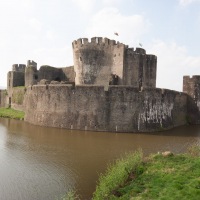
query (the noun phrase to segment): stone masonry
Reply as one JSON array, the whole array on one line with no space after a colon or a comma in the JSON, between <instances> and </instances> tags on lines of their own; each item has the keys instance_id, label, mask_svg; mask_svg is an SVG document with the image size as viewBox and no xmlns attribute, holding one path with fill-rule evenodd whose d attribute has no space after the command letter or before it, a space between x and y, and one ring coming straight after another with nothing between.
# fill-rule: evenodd
<instances>
[{"instance_id":1,"label":"stone masonry","mask_svg":"<svg viewBox=\"0 0 200 200\"><path fill-rule=\"evenodd\" d=\"M118 42L105 38L95 37L91 39L90 43L87 38L75 40L72 44L73 48L74 62L74 66L76 74L75 81L76 85L83 85L87 84L98 85L115 85L127 85L140 88L145 87L156 88L156 75L157 57L154 55L148 55L144 49L140 48L136 48L136 51L132 48L128 48L128 46Z\"/></svg>"},{"instance_id":2,"label":"stone masonry","mask_svg":"<svg viewBox=\"0 0 200 200\"><path fill-rule=\"evenodd\" d=\"M191 78L186 75L183 79L183 92L179 92L171 90L156 88L156 81L157 59L156 55L146 54L145 50L141 48L132 49L123 44L107 38L93 37L90 42L87 38L78 39L72 42L72 46L74 59L74 66L69 67L57 68L46 65L41 66L39 70L37 68L37 63L29 60L26 65L13 65L12 71L8 72L7 103L13 108L25 111L25 121L29 122L36 125L74 129L100 131L127 132L147 132L165 130L178 126L188 124L200 124L200 76L194 76ZM5 92L2 92L1 106L6 105L5 100Z\"/></svg>"}]
</instances>

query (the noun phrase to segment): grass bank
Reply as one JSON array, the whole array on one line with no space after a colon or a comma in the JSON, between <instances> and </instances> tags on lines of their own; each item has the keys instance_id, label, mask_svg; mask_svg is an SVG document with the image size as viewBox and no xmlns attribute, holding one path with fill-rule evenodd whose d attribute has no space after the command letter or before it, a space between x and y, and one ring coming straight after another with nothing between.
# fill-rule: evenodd
<instances>
[{"instance_id":1,"label":"grass bank","mask_svg":"<svg viewBox=\"0 0 200 200\"><path fill-rule=\"evenodd\" d=\"M186 200L200 200L200 146L194 146L189 149L187 153L178 155L174 155L171 153L166 152L161 154L160 153L151 155L148 157L144 157L141 150L134 153L126 154L123 158L119 159L114 163L109 165L106 172L100 175L96 188L96 190L93 195L93 200L175 200L179 199ZM71 191L61 199L64 200L79 200L81 199L75 192Z\"/></svg>"},{"instance_id":2,"label":"grass bank","mask_svg":"<svg viewBox=\"0 0 200 200\"><path fill-rule=\"evenodd\" d=\"M200 196L200 147L192 147L187 154L177 155L170 155L166 156L161 154L152 155L147 158L143 158L140 151L126 156L123 159L117 160L115 164L109 166L105 174L101 175L97 186L93 196L93 200L156 200L173 200L182 199L199 200Z\"/></svg>"},{"instance_id":3,"label":"grass bank","mask_svg":"<svg viewBox=\"0 0 200 200\"><path fill-rule=\"evenodd\" d=\"M23 120L24 118L24 114L26 114L22 111L18 111L11 108L0 108L0 117L8 118L17 119Z\"/></svg>"}]
</instances>

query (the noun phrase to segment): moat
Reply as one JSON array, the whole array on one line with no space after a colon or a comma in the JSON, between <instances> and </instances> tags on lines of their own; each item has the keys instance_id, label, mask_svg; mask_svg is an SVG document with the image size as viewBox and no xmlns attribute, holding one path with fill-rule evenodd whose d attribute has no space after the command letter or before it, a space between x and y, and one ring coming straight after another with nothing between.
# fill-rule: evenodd
<instances>
[{"instance_id":1,"label":"moat","mask_svg":"<svg viewBox=\"0 0 200 200\"><path fill-rule=\"evenodd\" d=\"M35 126L22 121L0 118L0 178L1 176L0 189L1 199L19 200L24 199L34 200L37 199L48 199L53 200L62 196L65 192L71 188L75 188L83 199L90 199L91 195L95 188L95 184L98 178L98 174L104 171L108 163L117 158L123 153L142 148L145 154L154 153L160 151L170 150L176 153L183 153L191 145L200 144L200 126L182 126L169 131L154 133L137 133L133 134L121 133L95 132L79 131L70 131L65 129L49 128Z\"/></svg>"}]
</instances>

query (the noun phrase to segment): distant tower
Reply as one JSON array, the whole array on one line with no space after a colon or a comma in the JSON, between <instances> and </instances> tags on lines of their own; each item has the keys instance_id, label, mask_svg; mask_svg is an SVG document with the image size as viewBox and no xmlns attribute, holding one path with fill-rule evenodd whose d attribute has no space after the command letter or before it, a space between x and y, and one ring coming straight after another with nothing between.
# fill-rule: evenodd
<instances>
[{"instance_id":1,"label":"distant tower","mask_svg":"<svg viewBox=\"0 0 200 200\"><path fill-rule=\"evenodd\" d=\"M190 76L184 76L183 79L183 92L188 94L196 103L200 111L200 76L192 76L190 79Z\"/></svg>"},{"instance_id":2,"label":"distant tower","mask_svg":"<svg viewBox=\"0 0 200 200\"><path fill-rule=\"evenodd\" d=\"M7 75L7 86L8 90L14 87L20 86L24 86L25 82L24 77L25 69L26 65L22 64L13 64L12 67L12 71L9 71Z\"/></svg>"},{"instance_id":3,"label":"distant tower","mask_svg":"<svg viewBox=\"0 0 200 200\"><path fill-rule=\"evenodd\" d=\"M37 63L33 61L29 60L27 61L27 65L25 69L25 86L28 86L37 84L38 80L38 74L37 67Z\"/></svg>"},{"instance_id":4,"label":"distant tower","mask_svg":"<svg viewBox=\"0 0 200 200\"><path fill-rule=\"evenodd\" d=\"M188 100L188 112L191 117L190 122L196 124L200 124L200 121L197 119L200 119L200 76L195 75L190 78L190 76L184 76L183 79L183 92L188 94L189 95Z\"/></svg>"}]
</instances>

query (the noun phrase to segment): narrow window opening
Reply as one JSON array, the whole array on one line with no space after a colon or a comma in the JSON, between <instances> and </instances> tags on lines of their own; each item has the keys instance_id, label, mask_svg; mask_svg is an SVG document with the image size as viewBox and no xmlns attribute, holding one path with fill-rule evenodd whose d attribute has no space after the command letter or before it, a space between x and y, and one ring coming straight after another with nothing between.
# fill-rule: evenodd
<instances>
[{"instance_id":1,"label":"narrow window opening","mask_svg":"<svg viewBox=\"0 0 200 200\"><path fill-rule=\"evenodd\" d=\"M61 80L61 78L59 77L57 77L53 80L60 82Z\"/></svg>"},{"instance_id":2,"label":"narrow window opening","mask_svg":"<svg viewBox=\"0 0 200 200\"><path fill-rule=\"evenodd\" d=\"M37 80L38 80L38 75L34 75L34 79Z\"/></svg>"}]
</instances>

